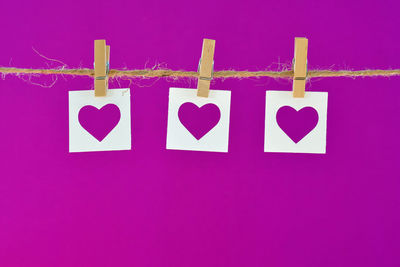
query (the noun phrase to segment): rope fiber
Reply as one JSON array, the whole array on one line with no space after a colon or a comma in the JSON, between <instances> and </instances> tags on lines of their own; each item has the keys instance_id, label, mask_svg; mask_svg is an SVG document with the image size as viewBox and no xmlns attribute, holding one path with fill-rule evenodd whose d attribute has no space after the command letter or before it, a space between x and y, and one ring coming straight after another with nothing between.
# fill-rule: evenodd
<instances>
[{"instance_id":1,"label":"rope fiber","mask_svg":"<svg viewBox=\"0 0 400 267\"><path fill-rule=\"evenodd\" d=\"M153 69L121 70L111 69L108 76L111 77L185 77L199 78L198 72L190 71L177 71L165 69ZM370 70L360 70L356 71L346 70L339 70L335 71L331 70L309 70L307 74L307 78L320 77L363 77L382 76L386 77L393 76L400 76L400 69L386 70ZM94 76L94 70L85 68L79 69L39 69L17 68L10 68L0 67L0 73L7 74L34 74L55 75L59 75ZM228 71L215 71L213 74L213 78L241 78L260 77L283 78L289 78L293 77L293 70L279 71L238 71L230 70Z\"/></svg>"}]
</instances>

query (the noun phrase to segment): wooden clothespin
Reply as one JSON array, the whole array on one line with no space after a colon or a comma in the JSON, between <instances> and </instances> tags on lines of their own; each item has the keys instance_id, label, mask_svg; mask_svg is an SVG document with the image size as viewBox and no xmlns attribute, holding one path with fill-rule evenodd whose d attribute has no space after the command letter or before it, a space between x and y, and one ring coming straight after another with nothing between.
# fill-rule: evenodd
<instances>
[{"instance_id":1,"label":"wooden clothespin","mask_svg":"<svg viewBox=\"0 0 400 267\"><path fill-rule=\"evenodd\" d=\"M203 39L203 44L201 57L198 71L199 73L197 89L197 96L202 97L208 97L210 88L210 83L212 78L213 72L213 60L215 48L215 40L207 39Z\"/></svg>"},{"instance_id":2,"label":"wooden clothespin","mask_svg":"<svg viewBox=\"0 0 400 267\"><path fill-rule=\"evenodd\" d=\"M306 38L295 38L295 43L294 60L293 69L294 73L293 82L293 97L298 98L304 98L305 94L305 88L307 72L307 59L308 39Z\"/></svg>"},{"instance_id":3,"label":"wooden clothespin","mask_svg":"<svg viewBox=\"0 0 400 267\"><path fill-rule=\"evenodd\" d=\"M95 82L94 80L95 94L96 97L102 96L106 96L108 87L108 74L109 70L110 50L110 46L106 46L106 40L95 40L95 51L94 60L95 58L94 70Z\"/></svg>"}]
</instances>

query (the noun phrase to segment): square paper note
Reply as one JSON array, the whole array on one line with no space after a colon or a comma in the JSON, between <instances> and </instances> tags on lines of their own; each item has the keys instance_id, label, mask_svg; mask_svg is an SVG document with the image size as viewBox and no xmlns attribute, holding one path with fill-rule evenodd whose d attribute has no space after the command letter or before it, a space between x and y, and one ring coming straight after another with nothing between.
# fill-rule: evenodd
<instances>
[{"instance_id":1,"label":"square paper note","mask_svg":"<svg viewBox=\"0 0 400 267\"><path fill-rule=\"evenodd\" d=\"M304 98L294 98L291 91L266 91L266 111L265 134L265 139L264 152L282 152L305 153L326 153L327 104L328 93L324 92L306 92Z\"/></svg>"},{"instance_id":2,"label":"square paper note","mask_svg":"<svg viewBox=\"0 0 400 267\"><path fill-rule=\"evenodd\" d=\"M114 150L131 150L131 130L130 107L130 89L109 89L106 97L94 97L94 90L74 91L69 91L69 152L105 151Z\"/></svg>"},{"instance_id":3,"label":"square paper note","mask_svg":"<svg viewBox=\"0 0 400 267\"><path fill-rule=\"evenodd\" d=\"M210 90L209 97L197 97L197 89L170 88L169 98L167 137L167 149L203 151L222 152L228 152L229 129L230 107L231 91Z\"/></svg>"}]
</instances>

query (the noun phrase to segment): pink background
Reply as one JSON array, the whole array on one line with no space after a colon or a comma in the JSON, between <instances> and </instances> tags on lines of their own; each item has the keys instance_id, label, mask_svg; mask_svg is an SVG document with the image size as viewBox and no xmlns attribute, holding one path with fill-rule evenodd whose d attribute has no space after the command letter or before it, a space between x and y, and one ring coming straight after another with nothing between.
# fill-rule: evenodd
<instances>
[{"instance_id":1,"label":"pink background","mask_svg":"<svg viewBox=\"0 0 400 267\"><path fill-rule=\"evenodd\" d=\"M29 78L8 75L0 83L1 144L0 213L0 267L29 266L133 266L188 267L291 266L400 266L400 239L399 116L400 78L336 78L312 79L306 90L329 92L327 155L263 153L265 90L291 90L291 81L270 79L216 80L211 87L232 90L232 101L229 154L165 150L169 87L196 87L195 80L186 79L134 80L132 87L132 151L68 154L68 90L91 89L93 82L90 78L60 76L53 88L44 88L22 81ZM160 63L171 69L196 70L201 51L202 38L216 38L215 69L258 70L267 68L275 70L291 64L295 36L309 37L309 67L339 69L400 68L399 1L219 1L8 1L0 6L1 22L0 65L5 66L44 68L62 66L39 56L32 48L45 56L62 61L70 67L93 67L93 39L105 38L111 46L111 68L144 68ZM55 76L31 78L34 83L51 84ZM111 83L111 88L128 87L130 82L123 81Z\"/></svg>"}]
</instances>

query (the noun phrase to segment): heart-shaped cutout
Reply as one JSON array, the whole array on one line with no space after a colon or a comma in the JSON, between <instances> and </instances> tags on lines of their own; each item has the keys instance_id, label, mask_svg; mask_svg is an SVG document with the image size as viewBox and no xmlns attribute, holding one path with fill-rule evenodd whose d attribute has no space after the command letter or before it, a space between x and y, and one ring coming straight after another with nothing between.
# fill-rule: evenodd
<instances>
[{"instance_id":1,"label":"heart-shaped cutout","mask_svg":"<svg viewBox=\"0 0 400 267\"><path fill-rule=\"evenodd\" d=\"M313 130L316 126L319 118L318 113L314 108L310 107L305 107L297 111L293 108L289 106L282 106L278 111L276 115L276 119L279 126L293 142L297 143L301 140Z\"/></svg>"},{"instance_id":2,"label":"heart-shaped cutout","mask_svg":"<svg viewBox=\"0 0 400 267\"><path fill-rule=\"evenodd\" d=\"M79 122L83 128L100 142L113 130L118 123L121 116L119 108L114 104L108 104L99 109L90 105L85 106L80 109L78 116Z\"/></svg>"},{"instance_id":3,"label":"heart-shaped cutout","mask_svg":"<svg viewBox=\"0 0 400 267\"><path fill-rule=\"evenodd\" d=\"M221 115L219 107L216 105L211 103L203 105L202 107L199 107L193 103L187 102L180 106L178 113L179 120L188 131L198 140L199 140L218 124Z\"/></svg>"}]
</instances>

